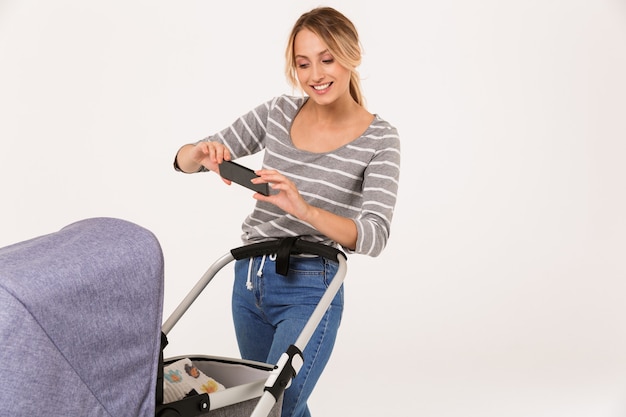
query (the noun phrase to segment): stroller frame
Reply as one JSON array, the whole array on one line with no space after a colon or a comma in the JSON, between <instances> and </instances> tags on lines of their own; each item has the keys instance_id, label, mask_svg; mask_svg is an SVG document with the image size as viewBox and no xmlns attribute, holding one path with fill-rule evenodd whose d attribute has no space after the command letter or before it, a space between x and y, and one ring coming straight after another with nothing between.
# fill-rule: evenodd
<instances>
[{"instance_id":1,"label":"stroller frame","mask_svg":"<svg viewBox=\"0 0 626 417\"><path fill-rule=\"evenodd\" d=\"M338 270L295 342L283 354L265 381L255 382L231 388L234 398L221 399L219 393L197 395L188 397L176 402L156 405L156 417L205 415L213 410L233 404L235 400L244 400L259 399L250 417L267 417L303 364L303 351L340 288L347 272L347 257L341 250L323 244L302 240L297 237L290 237L271 241L242 246L231 250L213 263L169 317L162 326L162 336L161 357L157 382L157 402L162 402L163 378L163 350L167 343L167 335L210 282L221 269L232 261L276 253L276 268L278 273L286 275L289 268L289 259L290 255L305 254L314 255L337 261L339 265Z\"/></svg>"}]
</instances>

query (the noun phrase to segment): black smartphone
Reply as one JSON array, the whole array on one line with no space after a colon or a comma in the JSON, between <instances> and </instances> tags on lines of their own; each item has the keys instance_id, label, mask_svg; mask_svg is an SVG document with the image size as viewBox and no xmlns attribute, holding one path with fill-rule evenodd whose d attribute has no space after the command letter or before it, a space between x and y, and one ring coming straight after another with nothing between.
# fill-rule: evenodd
<instances>
[{"instance_id":1,"label":"black smartphone","mask_svg":"<svg viewBox=\"0 0 626 417\"><path fill-rule=\"evenodd\" d=\"M219 170L220 176L266 196L269 196L269 186L267 183L257 184L252 184L251 179L258 177L251 169L232 161L223 161L219 166Z\"/></svg>"}]
</instances>

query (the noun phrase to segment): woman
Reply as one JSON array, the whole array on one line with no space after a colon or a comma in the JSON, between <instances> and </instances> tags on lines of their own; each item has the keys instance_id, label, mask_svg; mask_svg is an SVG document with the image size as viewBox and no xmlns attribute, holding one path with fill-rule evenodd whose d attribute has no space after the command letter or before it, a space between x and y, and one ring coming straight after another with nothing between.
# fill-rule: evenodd
<instances>
[{"instance_id":1,"label":"woman","mask_svg":"<svg viewBox=\"0 0 626 417\"><path fill-rule=\"evenodd\" d=\"M302 97L283 95L266 102L241 117L227 128L197 143L185 145L179 149L174 164L176 169L187 173L209 171L219 173L221 162L264 151L263 165L253 183L270 183L271 195L253 194L257 201L253 211L243 222L242 243L246 244L293 236L342 248L345 252L378 256L387 244L396 199L400 166L400 144L396 129L378 115L370 113L364 106L357 69L362 59L357 30L350 20L333 8L320 7L303 14L293 27L286 50L286 74L290 82L304 93ZM294 342L337 270L337 262L317 257L291 256L289 274L285 276L276 273L273 256L236 261L232 308L238 343L243 358L275 364L283 352ZM331 355L343 311L343 287L339 292L303 353L305 363L283 397L283 417L310 416L306 402Z\"/></svg>"}]
</instances>

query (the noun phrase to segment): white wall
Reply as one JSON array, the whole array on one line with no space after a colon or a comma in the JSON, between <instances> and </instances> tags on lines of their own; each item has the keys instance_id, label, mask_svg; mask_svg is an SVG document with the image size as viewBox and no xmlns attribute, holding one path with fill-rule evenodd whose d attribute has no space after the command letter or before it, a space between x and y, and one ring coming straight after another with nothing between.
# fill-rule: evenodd
<instances>
[{"instance_id":1,"label":"white wall","mask_svg":"<svg viewBox=\"0 0 626 417\"><path fill-rule=\"evenodd\" d=\"M618 0L442 1L387 1L327 1L350 16L360 30L366 53L361 71L370 110L394 123L402 135L403 171L395 223L387 251L377 259L350 256L347 283L347 310L335 354L310 403L315 416L362 416L392 415L506 417L529 416L623 416L626 411L626 263L626 199L625 194L626 114L626 5ZM239 244L239 224L254 202L247 190L224 187L214 175L188 176L174 172L170 164L178 147L220 129L253 106L280 93L291 92L283 77L283 48L292 23L303 12L318 5L319 1L159 1L0 0L0 170L1 186L0 247L55 231L76 220L99 216L122 217L152 230L161 241L166 261L165 315L169 314L212 261ZM170 335L169 355L196 353L237 356L229 310L230 272L218 277Z\"/></svg>"}]
</instances>

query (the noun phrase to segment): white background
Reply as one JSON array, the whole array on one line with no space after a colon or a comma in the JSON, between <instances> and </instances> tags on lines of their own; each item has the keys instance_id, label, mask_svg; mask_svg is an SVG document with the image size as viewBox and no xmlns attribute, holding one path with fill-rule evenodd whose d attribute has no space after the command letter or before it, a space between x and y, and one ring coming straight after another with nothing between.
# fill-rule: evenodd
<instances>
[{"instance_id":1,"label":"white background","mask_svg":"<svg viewBox=\"0 0 626 417\"><path fill-rule=\"evenodd\" d=\"M612 417L626 414L626 224L625 169L626 145L626 3L615 0L499 0L388 1L339 0L325 2L347 14L359 28L365 53L361 72L369 109L396 125L401 135L403 159L400 193L391 239L384 254L374 259L353 255L348 262L346 311L335 353L310 402L314 416L341 416ZM176 149L224 127L241 114L275 95L292 92L283 75L283 51L291 25L301 13L320 4L316 1L162 1L0 0L0 162L1 194L0 247L52 232L80 219L101 216L124 218L153 231L160 240L166 261L165 313L166 317L214 260L239 245L240 223L254 204L249 191L223 185L215 175L186 175L174 172L171 165ZM167 355L197 353L237 357L229 307L231 272L220 274L171 333Z\"/></svg>"}]
</instances>

